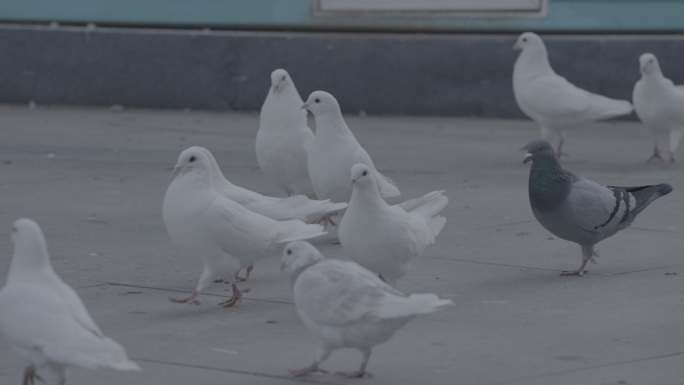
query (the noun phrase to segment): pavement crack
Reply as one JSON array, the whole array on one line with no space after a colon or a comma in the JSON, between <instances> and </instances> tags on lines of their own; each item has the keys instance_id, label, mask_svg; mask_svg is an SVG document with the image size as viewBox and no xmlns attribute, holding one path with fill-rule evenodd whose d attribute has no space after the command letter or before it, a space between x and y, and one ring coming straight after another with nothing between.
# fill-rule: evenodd
<instances>
[{"instance_id":1,"label":"pavement crack","mask_svg":"<svg viewBox=\"0 0 684 385\"><path fill-rule=\"evenodd\" d=\"M675 352L677 353L672 353L640 358L629 360L604 364L589 366L566 370L531 376L523 377L515 379L491 383L488 385L502 385L525 382L535 379L550 377L580 372L584 371L604 368L625 365L654 360L679 356L683 356L684 352Z\"/></svg>"},{"instance_id":2,"label":"pavement crack","mask_svg":"<svg viewBox=\"0 0 684 385\"><path fill-rule=\"evenodd\" d=\"M528 269L545 271L549 271L560 272L561 270L545 268L527 266L507 264L501 263L487 262L470 260L458 259L454 259L441 257L431 256L426 256L422 258L424 258L440 260L454 262L460 262L478 264L492 266L509 267L521 269Z\"/></svg>"},{"instance_id":3,"label":"pavement crack","mask_svg":"<svg viewBox=\"0 0 684 385\"><path fill-rule=\"evenodd\" d=\"M308 383L324 385L344 385L341 383L324 381L308 378L298 378L290 376L284 376L244 370L231 369L214 367L202 365L182 363L149 359L135 357L131 357L134 361L156 364L176 366L181 367L215 371L236 374L284 380L293 382Z\"/></svg>"}]
</instances>

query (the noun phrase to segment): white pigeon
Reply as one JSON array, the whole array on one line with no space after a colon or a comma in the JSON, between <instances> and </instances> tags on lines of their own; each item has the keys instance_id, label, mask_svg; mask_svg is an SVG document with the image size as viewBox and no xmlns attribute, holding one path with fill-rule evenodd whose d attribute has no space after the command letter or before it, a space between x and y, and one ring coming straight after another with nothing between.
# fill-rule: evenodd
<instances>
[{"instance_id":1,"label":"white pigeon","mask_svg":"<svg viewBox=\"0 0 684 385\"><path fill-rule=\"evenodd\" d=\"M333 203L328 200L323 201L310 199L303 195L299 195L283 198L269 197L235 185L226 179L210 151L204 148L195 146L190 148L200 150L205 152L211 162L212 174L214 186L220 194L240 204L247 209L275 220L283 220L296 219L307 222L308 217L315 216L319 220L329 213L334 213L347 207L347 203ZM237 280L248 280L254 266L250 264L246 269L246 273L244 278L236 276ZM223 282L224 278L216 280Z\"/></svg>"},{"instance_id":2,"label":"white pigeon","mask_svg":"<svg viewBox=\"0 0 684 385\"><path fill-rule=\"evenodd\" d=\"M250 265L259 259L278 252L276 248L278 243L312 238L326 234L320 225L308 224L298 220L277 221L249 210L220 194L213 186L211 162L204 151L194 147L182 151L173 172L175 176L164 197L162 212L167 231L178 248L197 257L203 262L204 270L193 293L189 297L180 299L170 298L174 302L199 304L196 298L217 277L234 277L241 267ZM219 305L226 307L240 303L242 293L232 281L233 296Z\"/></svg>"},{"instance_id":3,"label":"white pigeon","mask_svg":"<svg viewBox=\"0 0 684 385\"><path fill-rule=\"evenodd\" d=\"M5 286L0 292L0 331L6 338L11 346L30 363L24 373L23 384L33 384L36 379L42 380L35 371L46 366L58 376L60 385L66 384L67 370L70 366L88 369L107 368L125 371L138 371L142 369L134 362L129 360L123 347L115 341L105 336L91 317L77 293L56 274L52 267L43 234L38 224L31 219L19 219L14 224L12 231L12 238L15 248Z\"/></svg>"},{"instance_id":4,"label":"white pigeon","mask_svg":"<svg viewBox=\"0 0 684 385\"><path fill-rule=\"evenodd\" d=\"M641 79L636 82L633 92L633 100L636 113L641 120L651 131L654 142L654 151L648 162L657 159L664 161L658 148L657 137L659 133L669 133L669 162L675 162L675 153L684 134L684 89L680 86L675 86L672 81L664 77L656 57L650 53L641 54L639 61L640 65Z\"/></svg>"},{"instance_id":5,"label":"white pigeon","mask_svg":"<svg viewBox=\"0 0 684 385\"><path fill-rule=\"evenodd\" d=\"M353 189L351 200L339 227L339 238L343 251L349 258L378 275L383 280L392 286L396 286L397 280L406 274L414 258L421 256L427 246L433 243L447 221L443 216L438 215L448 203L448 198L443 195L443 191L433 191L421 197L396 205L388 205L379 194L374 171L365 164L356 164L351 169L351 182Z\"/></svg>"},{"instance_id":6,"label":"white pigeon","mask_svg":"<svg viewBox=\"0 0 684 385\"><path fill-rule=\"evenodd\" d=\"M347 203L333 203L328 200L318 200L310 199L303 195L298 195L285 198L269 197L258 193L235 185L226 179L219 167L213 155L207 149L200 147L191 147L204 151L210 159L214 186L219 193L252 211L276 220L298 219L304 221L311 217L319 216L346 208Z\"/></svg>"},{"instance_id":7,"label":"white pigeon","mask_svg":"<svg viewBox=\"0 0 684 385\"><path fill-rule=\"evenodd\" d=\"M522 50L515 63L513 74L513 90L516 101L521 110L539 125L541 130L541 138L550 141L556 136L560 137L557 154L560 156L564 139L564 129L584 124L626 115L632 112L632 106L629 101L611 99L579 88L555 73L549 62L545 44L539 36L531 32L524 32L519 37L513 48Z\"/></svg>"},{"instance_id":8,"label":"white pigeon","mask_svg":"<svg viewBox=\"0 0 684 385\"><path fill-rule=\"evenodd\" d=\"M359 369L352 372L338 372L337 374L347 377L362 377L370 374L365 371L373 347L390 339L394 332L416 316L435 312L454 304L451 300L439 299L435 294L413 294L406 296L380 280L372 273L354 262L328 259L324 258L314 246L307 242L299 241L290 243L286 246L283 254L282 269L287 269L292 275L292 287L295 306L298 314L304 325L318 337L320 344L315 361L306 368L290 371L294 376L301 376L315 371L326 372L318 367L333 351L340 348L355 348L362 352L363 360Z\"/></svg>"},{"instance_id":9,"label":"white pigeon","mask_svg":"<svg viewBox=\"0 0 684 385\"><path fill-rule=\"evenodd\" d=\"M289 74L284 69L275 69L271 75L271 88L261 109L260 116L259 129L257 133L255 147L257 160L263 172L289 195L305 195L311 198L315 198L315 192L310 180L307 167L307 156L308 148L314 140L314 134L307 125L307 113L300 108L303 102Z\"/></svg>"},{"instance_id":10,"label":"white pigeon","mask_svg":"<svg viewBox=\"0 0 684 385\"><path fill-rule=\"evenodd\" d=\"M374 164L369 155L361 146L345 123L337 100L329 93L322 91L316 91L311 93L307 101L301 108L306 108L314 114L316 123L316 132L313 143L309 150L308 165L309 174L317 195L319 199L329 199L334 202L348 202L351 196L352 189L349 183L349 170L354 164L361 163L366 164L378 174L377 182L379 190L382 196L386 198L400 195L399 191L393 182L375 170Z\"/></svg>"}]
</instances>

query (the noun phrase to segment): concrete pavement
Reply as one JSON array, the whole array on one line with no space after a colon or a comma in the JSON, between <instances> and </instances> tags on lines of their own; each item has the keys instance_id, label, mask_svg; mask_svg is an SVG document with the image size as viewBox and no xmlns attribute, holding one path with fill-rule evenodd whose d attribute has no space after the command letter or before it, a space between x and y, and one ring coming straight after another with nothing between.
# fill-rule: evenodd
<instances>
[{"instance_id":1,"label":"concrete pavement","mask_svg":"<svg viewBox=\"0 0 684 385\"><path fill-rule=\"evenodd\" d=\"M199 306L173 304L165 298L192 291L201 270L201 262L178 251L167 236L161 217L161 203L179 152L194 144L211 149L226 175L234 183L267 194L279 194L257 167L253 146L259 119L255 113L236 113L60 108L1 106L0 111L0 282L4 282L12 252L9 234L13 220L30 216L42 225L56 271L76 289L104 333L125 345L130 356L146 369L142 374L72 369L71 384L268 384L308 383L323 384L569 384L679 384L684 373L684 165L645 164L652 148L649 136L639 122L616 122L593 125L569 132L565 150L571 154L563 166L600 183L614 185L673 184L674 192L652 204L635 222L634 226L597 245L601 258L583 278L557 276L561 270L577 268L581 260L580 246L554 238L534 220L527 199L527 167L522 165L521 145L538 136L538 129L530 121L347 116L348 125L373 158L377 168L396 181L405 200L436 189L445 189L451 201L444 212L448 223L439 237L398 286L405 293L432 292L457 303L449 310L414 320L374 351L368 368L374 378L348 381L331 374L316 374L300 379L291 378L286 370L306 366L313 360L318 341L301 324L292 305L288 276L280 272L278 256L257 263L242 307L226 309L215 306L231 294L225 285L214 284ZM0 384L20 384L25 363L0 338ZM336 351L322 367L331 371L356 369L362 356L354 350ZM330 237L313 242L328 256L343 257L340 247L328 244ZM55 379L45 370L48 384Z\"/></svg>"}]
</instances>

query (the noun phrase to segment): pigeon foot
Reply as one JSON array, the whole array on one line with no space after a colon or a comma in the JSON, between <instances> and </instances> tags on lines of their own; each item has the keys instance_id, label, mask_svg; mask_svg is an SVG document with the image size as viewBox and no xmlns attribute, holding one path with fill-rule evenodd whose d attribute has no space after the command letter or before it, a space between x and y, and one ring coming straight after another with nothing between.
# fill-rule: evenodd
<instances>
[{"instance_id":1,"label":"pigeon foot","mask_svg":"<svg viewBox=\"0 0 684 385\"><path fill-rule=\"evenodd\" d=\"M314 363L309 366L301 369L295 370L289 370L289 371L293 376L298 377L304 376L310 373L316 372L327 373L329 372L327 371L319 368L317 363Z\"/></svg>"},{"instance_id":2,"label":"pigeon foot","mask_svg":"<svg viewBox=\"0 0 684 385\"><path fill-rule=\"evenodd\" d=\"M589 271L582 269L584 268L579 268L581 269L578 269L570 271L564 271L559 275L562 276L576 276L580 277L584 274L588 272Z\"/></svg>"},{"instance_id":3,"label":"pigeon foot","mask_svg":"<svg viewBox=\"0 0 684 385\"><path fill-rule=\"evenodd\" d=\"M44 383L44 380L36 373L36 369L35 365L30 365L25 369L23 381L22 385L34 385L36 379Z\"/></svg>"},{"instance_id":4,"label":"pigeon foot","mask_svg":"<svg viewBox=\"0 0 684 385\"><path fill-rule=\"evenodd\" d=\"M245 289L241 290L238 289L235 283L232 284L232 289L233 293L231 297L231 298L226 301L219 303L219 306L225 307L240 306L242 303L242 293L250 292L250 288Z\"/></svg>"},{"instance_id":5,"label":"pigeon foot","mask_svg":"<svg viewBox=\"0 0 684 385\"><path fill-rule=\"evenodd\" d=\"M370 373L364 370L356 370L358 371L348 372L337 372L334 374L347 378L355 378L372 377L374 376Z\"/></svg>"},{"instance_id":6,"label":"pigeon foot","mask_svg":"<svg viewBox=\"0 0 684 385\"><path fill-rule=\"evenodd\" d=\"M167 298L172 302L177 303L184 303L198 305L202 303L200 301L196 299L199 293L195 291L188 297L184 298L177 298L171 297Z\"/></svg>"}]
</instances>

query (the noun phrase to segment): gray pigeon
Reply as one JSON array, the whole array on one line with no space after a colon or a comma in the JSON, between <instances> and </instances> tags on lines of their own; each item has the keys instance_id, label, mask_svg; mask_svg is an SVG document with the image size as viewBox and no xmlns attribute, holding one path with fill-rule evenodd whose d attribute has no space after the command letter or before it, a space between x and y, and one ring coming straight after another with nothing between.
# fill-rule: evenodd
<instances>
[{"instance_id":1,"label":"gray pigeon","mask_svg":"<svg viewBox=\"0 0 684 385\"><path fill-rule=\"evenodd\" d=\"M581 276L587 263L595 254L593 247L599 242L630 226L636 216L652 202L672 191L672 185L662 184L649 186L625 187L603 186L563 169L560 165L550 144L544 140L537 140L530 144L523 162L533 161L529 178L529 199L534 215L541 225L557 237L577 243L582 247L583 258L581 266L577 270L565 271L560 275L576 275Z\"/></svg>"}]
</instances>

